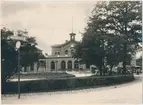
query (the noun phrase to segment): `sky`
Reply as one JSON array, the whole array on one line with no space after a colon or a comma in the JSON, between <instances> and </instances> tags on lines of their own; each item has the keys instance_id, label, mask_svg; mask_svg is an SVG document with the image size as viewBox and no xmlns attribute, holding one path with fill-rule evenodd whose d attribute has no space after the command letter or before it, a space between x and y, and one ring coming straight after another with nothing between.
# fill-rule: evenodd
<instances>
[{"instance_id":1,"label":"sky","mask_svg":"<svg viewBox=\"0 0 143 105\"><path fill-rule=\"evenodd\" d=\"M81 2L49 2L51 1L45 2L29 2L19 1L14 2L6 1L1 3L3 4L1 6L2 10L2 26L5 26L15 31L19 29L23 30L27 29L29 36L35 36L38 43L38 47L42 49L44 53L51 53L51 45L55 44L59 44L63 43L70 38L69 33L71 33L73 27L73 32L76 33L76 39L77 41L81 40L81 34L86 26L87 20L89 16L90 16L95 4L96 4L96 1L92 1L88 2L85 1Z\"/></svg>"},{"instance_id":2,"label":"sky","mask_svg":"<svg viewBox=\"0 0 143 105\"><path fill-rule=\"evenodd\" d=\"M60 2L55 1L51 2L52 1L43 1L39 2L35 1L35 2L25 0L23 1L14 1L6 0L2 2L1 1L1 5L2 15L1 13L2 19L2 24L0 24L2 27L5 26L15 31L19 29L24 30L26 29L28 31L28 35L36 37L36 40L38 44L38 47L43 50L44 54L45 53L51 54L51 46L55 44L60 44L65 42L65 40L69 40L70 38L69 33L71 33L73 27L73 32L76 33L76 39L77 41L81 40L82 35L81 34L86 26L87 21L89 16L91 16L91 13L97 1L91 0L93 1L81 0L78 1L72 0L74 2L68 1L58 1ZM138 59L143 53L143 52L139 52L136 56Z\"/></svg>"}]
</instances>

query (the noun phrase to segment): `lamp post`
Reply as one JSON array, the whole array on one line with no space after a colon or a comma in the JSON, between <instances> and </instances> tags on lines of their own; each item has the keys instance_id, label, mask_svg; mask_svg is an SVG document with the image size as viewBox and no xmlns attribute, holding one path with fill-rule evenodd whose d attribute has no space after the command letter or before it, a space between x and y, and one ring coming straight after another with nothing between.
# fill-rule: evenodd
<instances>
[{"instance_id":1,"label":"lamp post","mask_svg":"<svg viewBox=\"0 0 143 105\"><path fill-rule=\"evenodd\" d=\"M21 45L20 41L17 41L16 44L16 46L18 54L18 99L20 99L20 47Z\"/></svg>"}]
</instances>

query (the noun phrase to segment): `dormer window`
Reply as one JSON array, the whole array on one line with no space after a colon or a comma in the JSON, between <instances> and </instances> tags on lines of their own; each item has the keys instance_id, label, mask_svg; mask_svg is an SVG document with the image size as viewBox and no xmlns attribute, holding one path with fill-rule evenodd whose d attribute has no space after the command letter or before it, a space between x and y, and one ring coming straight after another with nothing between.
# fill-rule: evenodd
<instances>
[{"instance_id":1,"label":"dormer window","mask_svg":"<svg viewBox=\"0 0 143 105\"><path fill-rule=\"evenodd\" d=\"M55 52L55 55L60 55L60 52Z\"/></svg>"}]
</instances>

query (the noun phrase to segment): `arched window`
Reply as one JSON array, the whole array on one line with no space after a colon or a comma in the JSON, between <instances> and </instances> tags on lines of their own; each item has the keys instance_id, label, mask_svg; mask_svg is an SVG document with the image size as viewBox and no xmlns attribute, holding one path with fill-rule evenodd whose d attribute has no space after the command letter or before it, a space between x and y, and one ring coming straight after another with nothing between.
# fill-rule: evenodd
<instances>
[{"instance_id":1,"label":"arched window","mask_svg":"<svg viewBox=\"0 0 143 105\"><path fill-rule=\"evenodd\" d=\"M57 52L55 52L55 55L57 55Z\"/></svg>"},{"instance_id":2,"label":"arched window","mask_svg":"<svg viewBox=\"0 0 143 105\"><path fill-rule=\"evenodd\" d=\"M55 70L55 62L53 60L51 63L51 70Z\"/></svg>"},{"instance_id":3,"label":"arched window","mask_svg":"<svg viewBox=\"0 0 143 105\"><path fill-rule=\"evenodd\" d=\"M67 55L68 54L68 50L65 50L65 54Z\"/></svg>"},{"instance_id":4,"label":"arched window","mask_svg":"<svg viewBox=\"0 0 143 105\"><path fill-rule=\"evenodd\" d=\"M79 62L77 61L74 62L74 67L75 69L79 69Z\"/></svg>"},{"instance_id":5,"label":"arched window","mask_svg":"<svg viewBox=\"0 0 143 105\"><path fill-rule=\"evenodd\" d=\"M59 55L60 55L60 52L56 53Z\"/></svg>"},{"instance_id":6,"label":"arched window","mask_svg":"<svg viewBox=\"0 0 143 105\"><path fill-rule=\"evenodd\" d=\"M74 53L74 50L72 48L71 50L71 55L75 54Z\"/></svg>"},{"instance_id":7,"label":"arched window","mask_svg":"<svg viewBox=\"0 0 143 105\"><path fill-rule=\"evenodd\" d=\"M65 70L66 66L65 63L66 65L65 61L62 61L61 64L61 69L64 70Z\"/></svg>"},{"instance_id":8,"label":"arched window","mask_svg":"<svg viewBox=\"0 0 143 105\"><path fill-rule=\"evenodd\" d=\"M72 61L68 61L68 69L70 69L71 71L72 67Z\"/></svg>"}]
</instances>

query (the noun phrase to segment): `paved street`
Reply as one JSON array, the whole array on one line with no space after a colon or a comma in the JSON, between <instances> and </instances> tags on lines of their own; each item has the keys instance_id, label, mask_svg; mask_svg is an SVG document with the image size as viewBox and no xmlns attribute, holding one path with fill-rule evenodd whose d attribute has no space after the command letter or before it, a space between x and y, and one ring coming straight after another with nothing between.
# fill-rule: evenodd
<instances>
[{"instance_id":1,"label":"paved street","mask_svg":"<svg viewBox=\"0 0 143 105\"><path fill-rule=\"evenodd\" d=\"M66 104L64 105L71 104L91 104L93 105L97 103L100 104L109 104L109 105L117 103L121 105L124 104L131 104L135 105L137 104L141 104L142 100L142 85L141 76L135 76L136 78L136 80L132 82L119 85L106 87L96 88L87 89L71 91L50 92L34 93L23 94L21 95L21 99L17 99L17 95L10 95L2 96L2 104L44 104L57 105L61 105Z\"/></svg>"}]
</instances>

